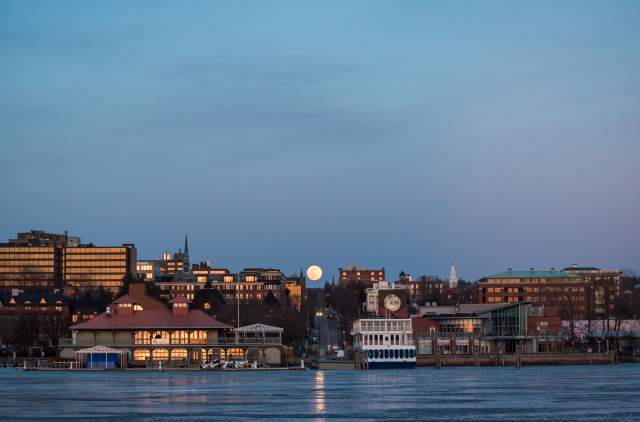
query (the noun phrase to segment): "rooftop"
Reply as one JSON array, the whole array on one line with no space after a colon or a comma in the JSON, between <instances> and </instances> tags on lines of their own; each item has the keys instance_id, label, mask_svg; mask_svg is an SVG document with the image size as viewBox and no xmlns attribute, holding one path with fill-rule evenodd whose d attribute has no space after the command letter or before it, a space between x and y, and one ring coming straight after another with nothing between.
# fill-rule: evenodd
<instances>
[{"instance_id":1,"label":"rooftop","mask_svg":"<svg viewBox=\"0 0 640 422\"><path fill-rule=\"evenodd\" d=\"M480 280L495 278L503 279L514 278L578 278L577 275L568 273L563 271L538 271L534 270L524 271L516 271L511 270L484 277Z\"/></svg>"},{"instance_id":2,"label":"rooftop","mask_svg":"<svg viewBox=\"0 0 640 422\"><path fill-rule=\"evenodd\" d=\"M89 320L69 327L74 330L117 330L140 329L226 329L232 327L215 319L200 310L188 309L185 315L176 315L161 302L145 294L145 285L141 283L134 283L129 285L129 293L113 301L111 305L129 304L140 304L143 310L124 311L118 306L112 306L109 313L104 312Z\"/></svg>"}]
</instances>

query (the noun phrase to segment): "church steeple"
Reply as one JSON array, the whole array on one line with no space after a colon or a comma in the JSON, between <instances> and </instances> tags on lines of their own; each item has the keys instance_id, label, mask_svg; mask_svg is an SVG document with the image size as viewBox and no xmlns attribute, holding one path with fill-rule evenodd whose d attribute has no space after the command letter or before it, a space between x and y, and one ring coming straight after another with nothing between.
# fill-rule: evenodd
<instances>
[{"instance_id":1,"label":"church steeple","mask_svg":"<svg viewBox=\"0 0 640 422\"><path fill-rule=\"evenodd\" d=\"M191 270L189 254L188 243L188 237L189 236L185 235L184 252L183 259L184 259L183 263L184 271L185 273L189 273Z\"/></svg>"},{"instance_id":2,"label":"church steeple","mask_svg":"<svg viewBox=\"0 0 640 422\"><path fill-rule=\"evenodd\" d=\"M455 265L453 262L451 265L449 281L449 287L452 288L456 288L457 286L457 277Z\"/></svg>"}]
</instances>

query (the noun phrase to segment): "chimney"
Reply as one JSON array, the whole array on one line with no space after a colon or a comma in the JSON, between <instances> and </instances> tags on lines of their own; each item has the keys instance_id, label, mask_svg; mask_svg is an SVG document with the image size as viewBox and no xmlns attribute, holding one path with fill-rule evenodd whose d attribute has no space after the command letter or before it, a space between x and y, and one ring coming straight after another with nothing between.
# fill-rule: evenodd
<instances>
[{"instance_id":1,"label":"chimney","mask_svg":"<svg viewBox=\"0 0 640 422\"><path fill-rule=\"evenodd\" d=\"M189 307L188 300L182 295L176 295L170 302L172 305L172 310L173 316L187 316L189 312Z\"/></svg>"},{"instance_id":2,"label":"chimney","mask_svg":"<svg viewBox=\"0 0 640 422\"><path fill-rule=\"evenodd\" d=\"M118 303L117 312L118 315L125 316L131 316L133 313L133 305L132 303L120 302L122 303ZM109 312L110 316L111 312Z\"/></svg>"},{"instance_id":3,"label":"chimney","mask_svg":"<svg viewBox=\"0 0 640 422\"><path fill-rule=\"evenodd\" d=\"M134 298L138 298L145 295L145 287L146 287L144 283L140 282L141 283L130 283L129 286L129 295Z\"/></svg>"}]
</instances>

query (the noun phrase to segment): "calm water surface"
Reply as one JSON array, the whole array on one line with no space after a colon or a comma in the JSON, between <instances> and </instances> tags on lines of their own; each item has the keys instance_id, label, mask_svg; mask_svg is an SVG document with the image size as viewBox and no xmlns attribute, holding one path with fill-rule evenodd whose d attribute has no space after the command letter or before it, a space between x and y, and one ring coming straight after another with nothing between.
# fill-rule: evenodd
<instances>
[{"instance_id":1,"label":"calm water surface","mask_svg":"<svg viewBox=\"0 0 640 422\"><path fill-rule=\"evenodd\" d=\"M137 372L113 373L25 372L13 369L0 369L0 420L166 420L218 420L222 421L259 420L281 421L296 420L379 420L398 421L421 420L446 421L640 421L640 365L627 364L612 366L580 366L509 368L462 368L360 371L218 372Z\"/></svg>"}]
</instances>

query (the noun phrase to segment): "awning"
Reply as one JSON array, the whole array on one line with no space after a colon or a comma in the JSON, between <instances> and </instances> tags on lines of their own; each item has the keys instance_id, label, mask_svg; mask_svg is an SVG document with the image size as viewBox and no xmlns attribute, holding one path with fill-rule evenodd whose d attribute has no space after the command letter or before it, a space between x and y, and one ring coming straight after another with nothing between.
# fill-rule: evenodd
<instances>
[{"instance_id":1,"label":"awning","mask_svg":"<svg viewBox=\"0 0 640 422\"><path fill-rule=\"evenodd\" d=\"M126 354L127 352L120 350L103 346L93 346L93 347L82 349L75 352L77 354L98 354L96 353L105 354L114 354L112 353L119 354Z\"/></svg>"}]
</instances>

